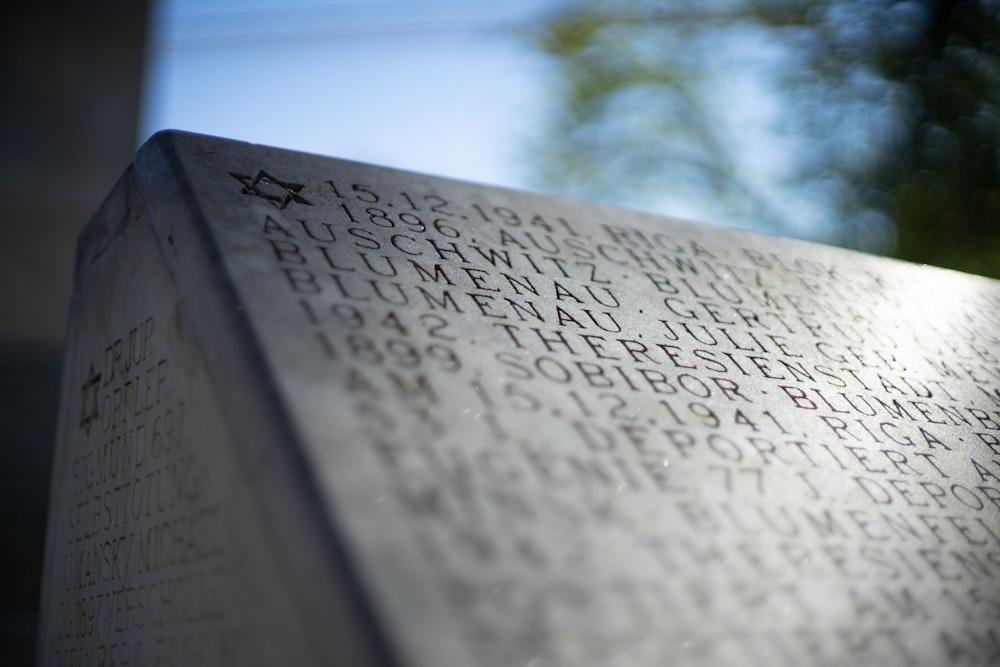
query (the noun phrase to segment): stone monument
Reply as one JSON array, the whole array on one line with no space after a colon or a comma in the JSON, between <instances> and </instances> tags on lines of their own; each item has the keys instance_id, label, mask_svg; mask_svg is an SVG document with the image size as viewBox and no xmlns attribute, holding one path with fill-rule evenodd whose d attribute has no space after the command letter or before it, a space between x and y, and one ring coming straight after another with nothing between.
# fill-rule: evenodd
<instances>
[{"instance_id":1,"label":"stone monument","mask_svg":"<svg viewBox=\"0 0 1000 667\"><path fill-rule=\"evenodd\" d=\"M47 546L40 653L43 665L405 665L414 667L668 665L1000 665L1000 282L786 239L191 134L167 132L148 141L80 238L63 382Z\"/></svg>"}]
</instances>

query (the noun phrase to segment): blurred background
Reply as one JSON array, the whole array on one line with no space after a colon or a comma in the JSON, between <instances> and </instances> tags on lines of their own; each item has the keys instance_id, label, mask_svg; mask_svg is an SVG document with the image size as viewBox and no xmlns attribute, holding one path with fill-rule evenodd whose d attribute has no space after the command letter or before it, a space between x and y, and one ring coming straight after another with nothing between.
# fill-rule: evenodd
<instances>
[{"instance_id":1,"label":"blurred background","mask_svg":"<svg viewBox=\"0 0 1000 667\"><path fill-rule=\"evenodd\" d=\"M5 236L0 257L0 665L33 664L46 499L75 237L146 138L159 129L176 128L475 181L645 209L705 222L783 234L1000 278L1000 0L705 0L694 2L571 0L287 0L42 0L7 10L0 26L0 79L4 97L0 127L0 218Z\"/></svg>"}]
</instances>

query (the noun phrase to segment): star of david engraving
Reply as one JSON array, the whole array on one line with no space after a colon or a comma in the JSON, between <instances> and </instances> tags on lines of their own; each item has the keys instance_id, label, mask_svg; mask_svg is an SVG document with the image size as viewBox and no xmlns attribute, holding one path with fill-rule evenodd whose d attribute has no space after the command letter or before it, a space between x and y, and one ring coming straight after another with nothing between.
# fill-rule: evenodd
<instances>
[{"instance_id":1,"label":"star of david engraving","mask_svg":"<svg viewBox=\"0 0 1000 667\"><path fill-rule=\"evenodd\" d=\"M87 381L82 386L82 393L80 427L85 428L85 433L89 436L91 424L99 419L99 397L98 388L101 377L101 373L95 372L94 364L91 362Z\"/></svg>"},{"instance_id":2,"label":"star of david engraving","mask_svg":"<svg viewBox=\"0 0 1000 667\"><path fill-rule=\"evenodd\" d=\"M247 195L259 197L270 203L279 209L283 209L291 202L307 205L312 204L299 194L305 185L283 181L272 176L262 169L253 176L230 172L231 176L240 182L243 186L241 193Z\"/></svg>"}]
</instances>

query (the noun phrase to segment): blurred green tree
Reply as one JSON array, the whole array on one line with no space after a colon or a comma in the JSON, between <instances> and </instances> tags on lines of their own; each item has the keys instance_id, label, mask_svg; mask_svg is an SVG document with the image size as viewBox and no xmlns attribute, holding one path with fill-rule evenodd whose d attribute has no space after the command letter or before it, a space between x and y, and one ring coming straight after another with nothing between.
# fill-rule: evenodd
<instances>
[{"instance_id":1,"label":"blurred green tree","mask_svg":"<svg viewBox=\"0 0 1000 667\"><path fill-rule=\"evenodd\" d=\"M583 197L657 209L665 191L710 202L715 221L735 221L761 229L1000 278L1000 0L703 0L698 3L582 0L562 6L542 25L537 44L556 62L562 97L542 143L540 175L544 187ZM774 150L747 142L734 122L742 107L767 106L769 98L774 108L767 134Z\"/></svg>"}]
</instances>

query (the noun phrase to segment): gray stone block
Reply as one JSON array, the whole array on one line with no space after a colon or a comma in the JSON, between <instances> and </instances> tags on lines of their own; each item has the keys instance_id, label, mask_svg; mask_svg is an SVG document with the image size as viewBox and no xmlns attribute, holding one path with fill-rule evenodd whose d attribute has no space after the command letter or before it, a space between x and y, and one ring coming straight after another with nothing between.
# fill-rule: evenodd
<instances>
[{"instance_id":1,"label":"gray stone block","mask_svg":"<svg viewBox=\"0 0 1000 667\"><path fill-rule=\"evenodd\" d=\"M57 440L44 581L41 664L311 664L447 666L490 665L902 665L997 664L1000 645L1000 283L983 278L790 240L202 136L166 132L149 140L80 240Z\"/></svg>"}]
</instances>

